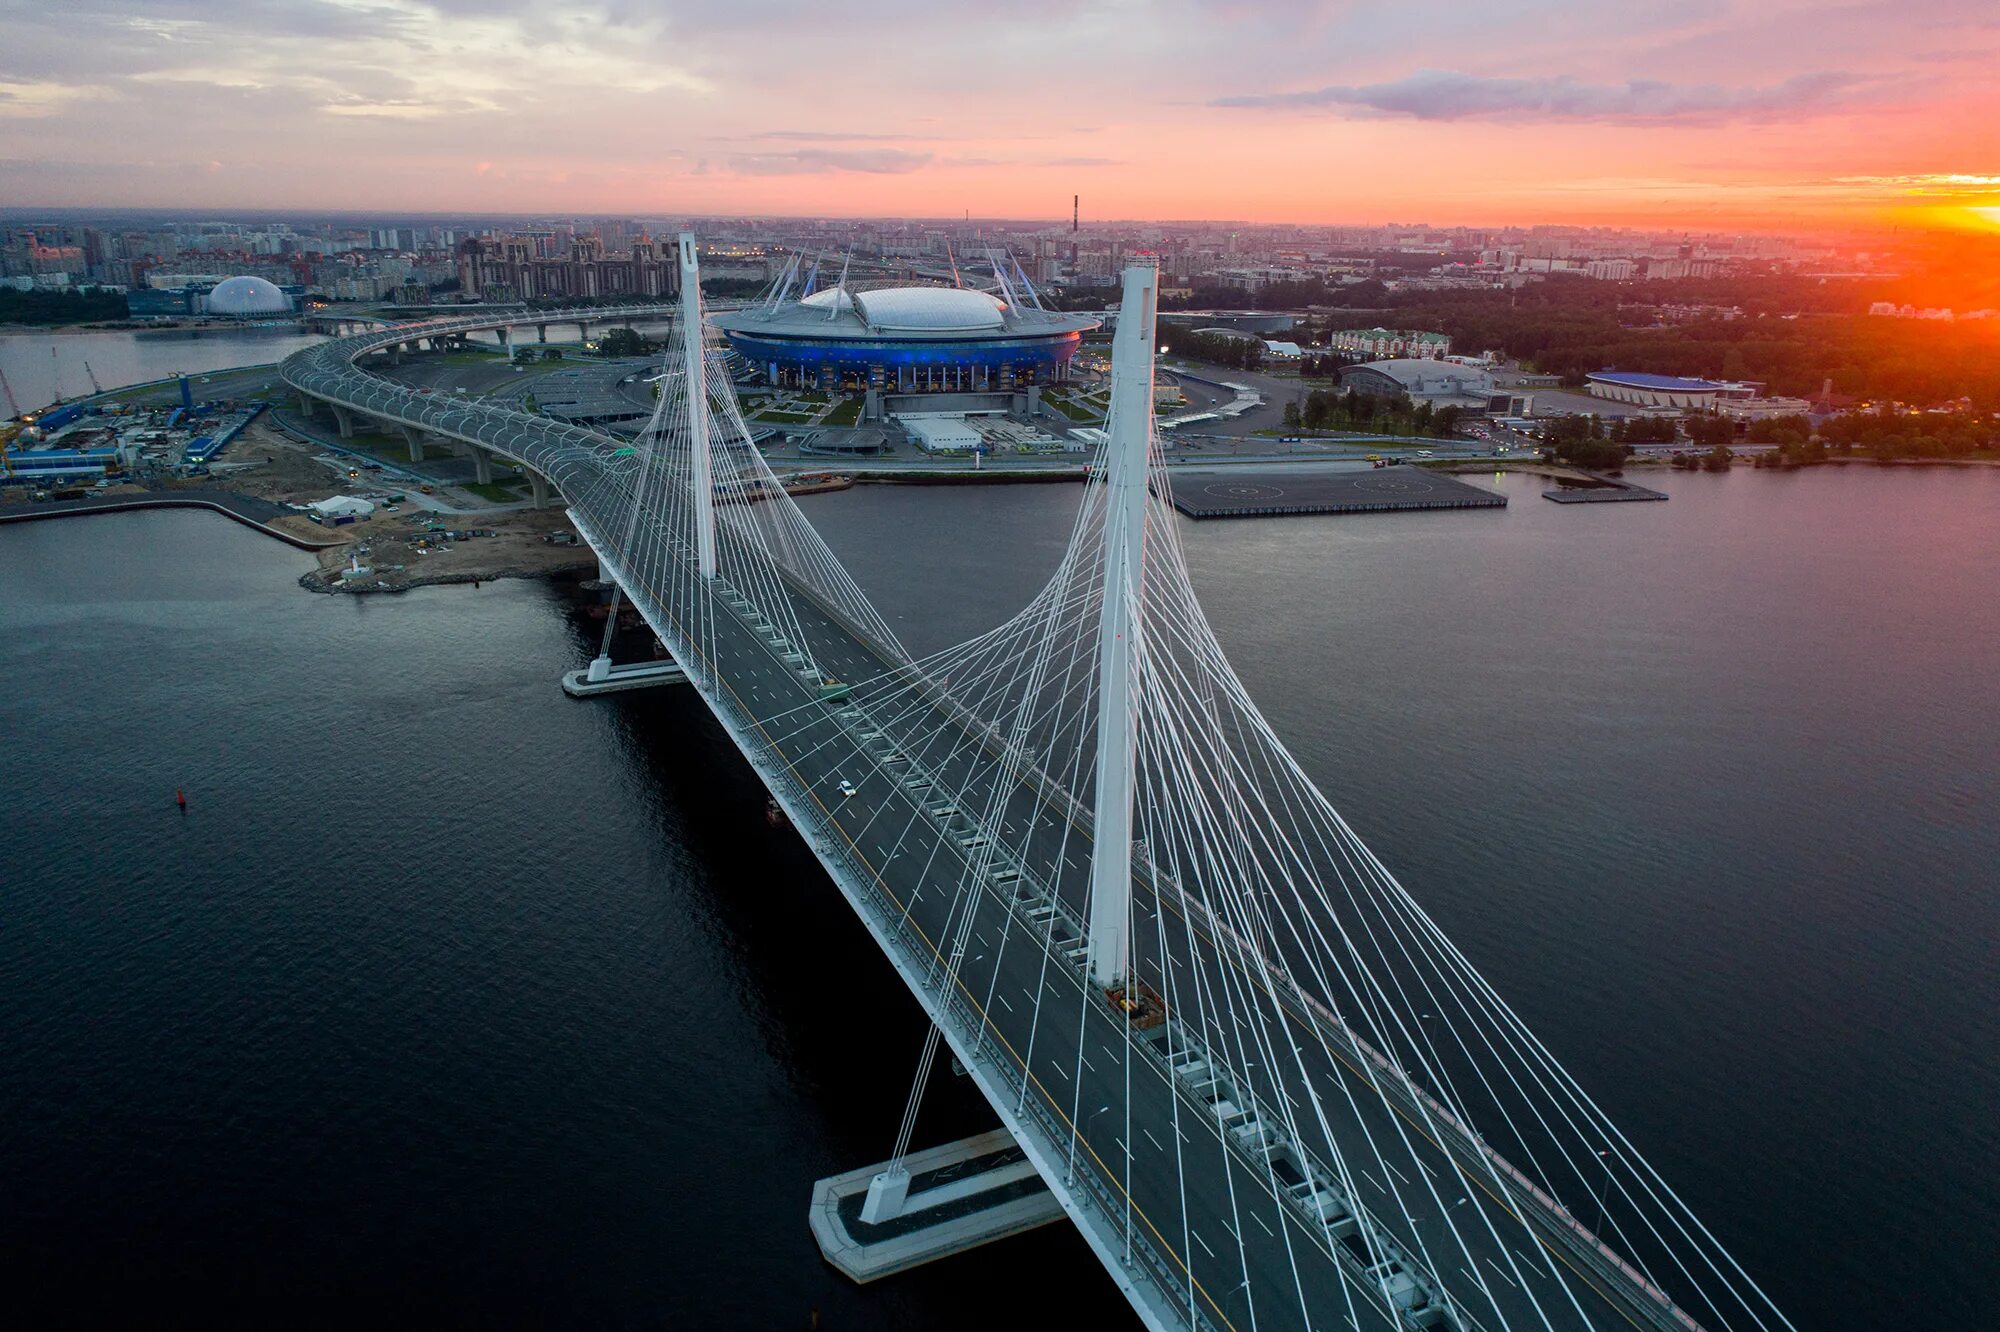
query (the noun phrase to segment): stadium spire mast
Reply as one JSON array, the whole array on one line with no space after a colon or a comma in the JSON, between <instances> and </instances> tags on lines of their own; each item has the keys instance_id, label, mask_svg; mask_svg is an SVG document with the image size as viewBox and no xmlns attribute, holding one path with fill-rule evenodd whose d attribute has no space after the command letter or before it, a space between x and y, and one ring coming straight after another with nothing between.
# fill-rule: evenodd
<instances>
[{"instance_id":1,"label":"stadium spire mast","mask_svg":"<svg viewBox=\"0 0 2000 1332\"><path fill-rule=\"evenodd\" d=\"M682 335L685 360L685 385L691 461L690 475L694 496L694 520L698 571L704 583L716 577L715 531L700 278L695 239L691 232L681 232L678 240Z\"/></svg>"},{"instance_id":2,"label":"stadium spire mast","mask_svg":"<svg viewBox=\"0 0 2000 1332\"><path fill-rule=\"evenodd\" d=\"M1094 827L1089 906L1089 957L1093 981L1106 988L1124 982L1128 968L1132 886L1133 812L1145 530L1153 403L1157 260L1143 259L1130 262L1124 270L1122 300L1114 346L1104 478L1103 583L1100 616Z\"/></svg>"}]
</instances>

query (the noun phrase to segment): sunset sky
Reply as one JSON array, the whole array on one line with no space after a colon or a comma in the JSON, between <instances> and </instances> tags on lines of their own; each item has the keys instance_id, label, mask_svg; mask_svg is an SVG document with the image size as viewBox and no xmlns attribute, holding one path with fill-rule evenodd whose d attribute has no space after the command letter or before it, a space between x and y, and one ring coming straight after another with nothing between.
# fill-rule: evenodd
<instances>
[{"instance_id":1,"label":"sunset sky","mask_svg":"<svg viewBox=\"0 0 2000 1332\"><path fill-rule=\"evenodd\" d=\"M1989 0L1919 0L1843 5L1801 0L1514 0L1402 6L1298 0L1170 0L1166 3L730 0L669 3L500 0L0 0L0 204L400 210L1058 216L1080 192L1088 217L1443 224L1557 221L1790 229L1914 222L2000 230L2000 6Z\"/></svg>"}]
</instances>

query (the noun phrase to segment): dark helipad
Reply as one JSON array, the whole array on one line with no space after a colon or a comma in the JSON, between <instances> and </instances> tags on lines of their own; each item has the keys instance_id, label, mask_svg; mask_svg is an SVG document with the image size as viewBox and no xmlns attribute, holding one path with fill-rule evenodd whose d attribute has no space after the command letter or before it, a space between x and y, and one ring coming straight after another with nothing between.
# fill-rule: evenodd
<instances>
[{"instance_id":1,"label":"dark helipad","mask_svg":"<svg viewBox=\"0 0 2000 1332\"><path fill-rule=\"evenodd\" d=\"M1171 474L1172 500L1178 510L1196 519L1313 514L1345 514L1405 510L1495 508L1506 506L1506 497L1441 474L1411 466L1351 470L1177 470Z\"/></svg>"}]
</instances>

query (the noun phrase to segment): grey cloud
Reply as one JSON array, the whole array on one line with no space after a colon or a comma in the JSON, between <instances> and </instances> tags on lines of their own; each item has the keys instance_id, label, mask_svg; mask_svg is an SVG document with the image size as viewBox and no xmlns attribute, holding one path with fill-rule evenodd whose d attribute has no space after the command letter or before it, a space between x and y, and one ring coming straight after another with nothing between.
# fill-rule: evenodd
<instances>
[{"instance_id":1,"label":"grey cloud","mask_svg":"<svg viewBox=\"0 0 2000 1332\"><path fill-rule=\"evenodd\" d=\"M792 175L834 172L852 172L874 174L903 174L921 169L933 161L933 154L890 149L838 150L802 149L794 152L736 155L729 159L730 169L744 175Z\"/></svg>"},{"instance_id":2,"label":"grey cloud","mask_svg":"<svg viewBox=\"0 0 2000 1332\"><path fill-rule=\"evenodd\" d=\"M1729 87L1711 84L1677 85L1655 80L1635 80L1615 85L1586 84L1568 76L1535 79L1493 78L1439 70L1423 70L1396 81L1361 86L1335 85L1305 91L1223 97L1210 104L1224 108L1327 109L1362 116L1406 117L1433 122L1467 119L1510 120L1605 121L1635 124L1738 119L1778 119L1831 109L1850 99L1866 81L1856 75L1836 70L1800 75L1768 87Z\"/></svg>"}]
</instances>

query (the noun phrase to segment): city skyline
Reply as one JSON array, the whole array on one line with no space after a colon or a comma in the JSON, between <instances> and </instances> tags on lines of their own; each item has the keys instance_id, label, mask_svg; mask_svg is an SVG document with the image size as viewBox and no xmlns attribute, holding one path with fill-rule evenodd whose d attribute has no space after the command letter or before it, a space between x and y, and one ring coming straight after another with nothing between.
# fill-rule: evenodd
<instances>
[{"instance_id":1,"label":"city skyline","mask_svg":"<svg viewBox=\"0 0 2000 1332\"><path fill-rule=\"evenodd\" d=\"M1980 75L2000 50L2000 24L1971 4L1699 4L1664 15L1639 7L1529 1L1469 18L1312 4L1187 3L1134 10L1032 4L1004 25L967 6L889 4L839 26L792 2L684 7L664 17L606 4L462 5L456 0L151 5L143 16L89 3L56 13L5 0L0 13L11 40L0 60L0 195L19 207L275 208L404 211L1055 217L1081 192L1088 216L1319 224L1417 220L1440 226L1565 224L1801 231L1913 227L2000 232L1999 96ZM800 55L771 49L770 33L810 33Z\"/></svg>"}]
</instances>

